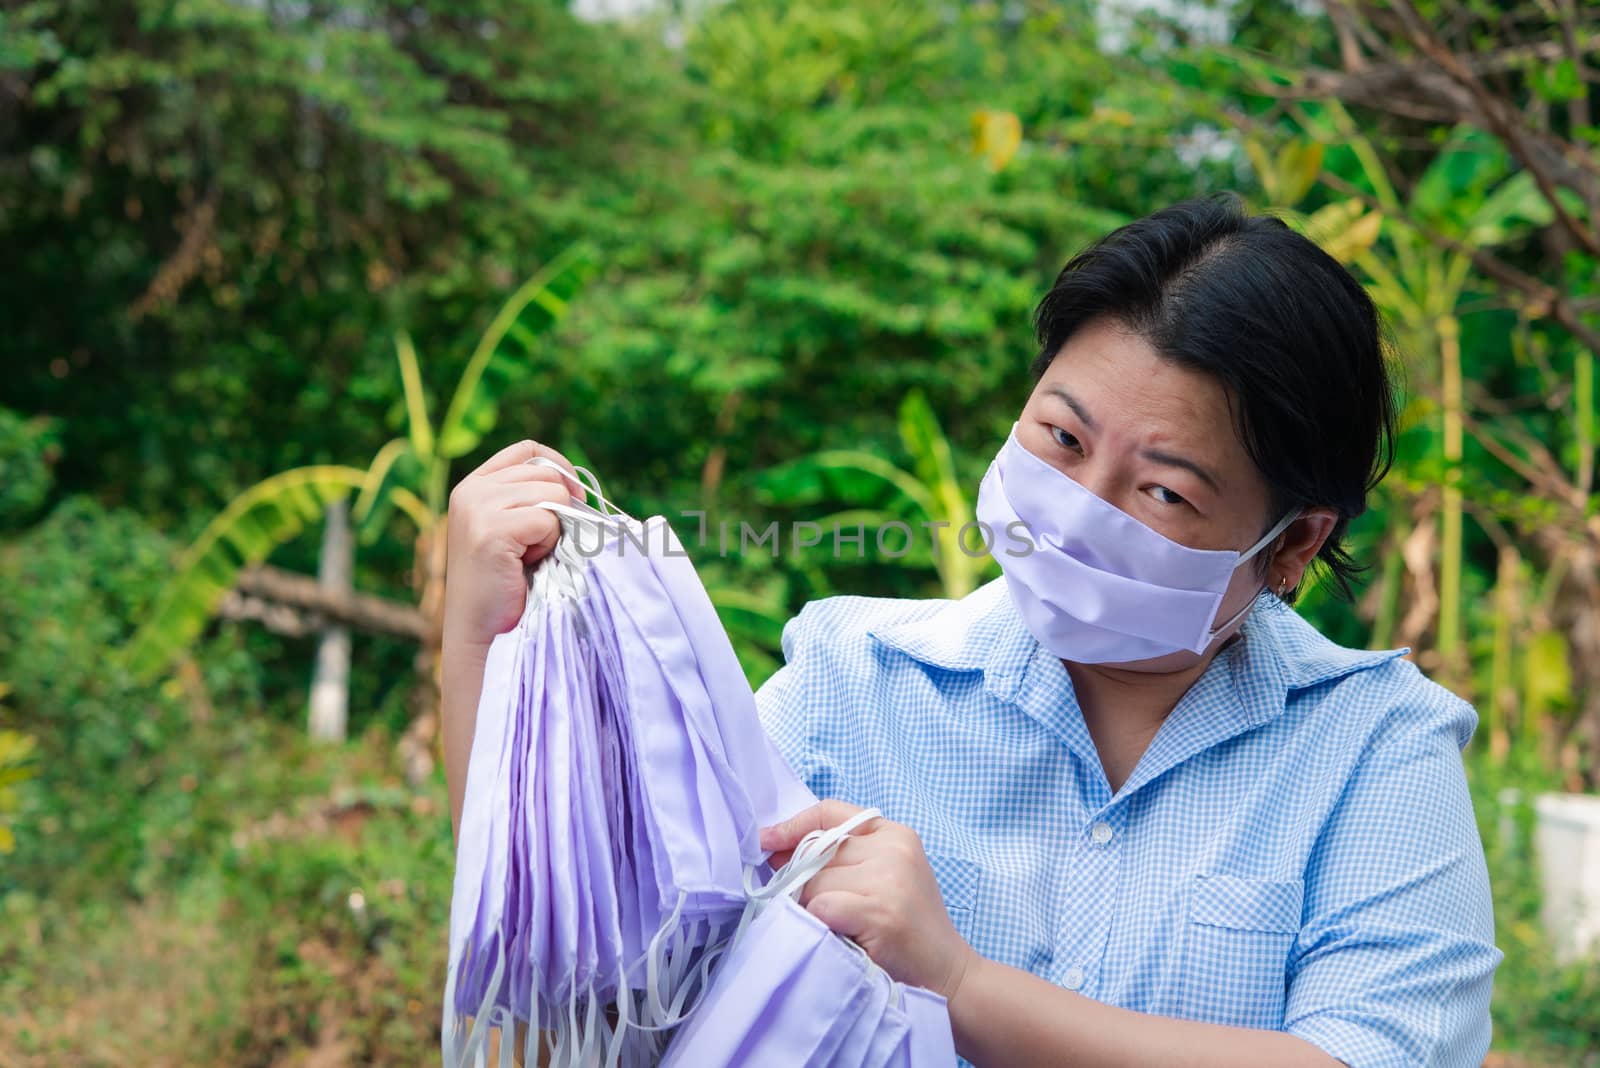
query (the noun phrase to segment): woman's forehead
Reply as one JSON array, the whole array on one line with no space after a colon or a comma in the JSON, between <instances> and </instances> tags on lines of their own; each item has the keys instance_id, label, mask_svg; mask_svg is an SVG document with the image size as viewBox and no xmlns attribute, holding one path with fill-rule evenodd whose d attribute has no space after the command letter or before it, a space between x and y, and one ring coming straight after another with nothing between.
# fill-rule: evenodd
<instances>
[{"instance_id":1,"label":"woman's forehead","mask_svg":"<svg viewBox=\"0 0 1600 1068\"><path fill-rule=\"evenodd\" d=\"M1111 438L1180 448L1199 455L1231 474L1255 470L1237 431L1236 416L1226 388L1213 377L1161 356L1145 339L1113 323L1091 323L1070 338L1040 379L1031 404L1069 410L1090 430Z\"/></svg>"}]
</instances>

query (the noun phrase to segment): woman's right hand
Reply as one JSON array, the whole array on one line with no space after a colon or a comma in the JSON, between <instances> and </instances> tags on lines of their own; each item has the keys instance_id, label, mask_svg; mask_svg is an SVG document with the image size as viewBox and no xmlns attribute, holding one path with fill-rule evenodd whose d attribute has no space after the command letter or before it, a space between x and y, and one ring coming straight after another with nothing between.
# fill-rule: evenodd
<instances>
[{"instance_id":1,"label":"woman's right hand","mask_svg":"<svg viewBox=\"0 0 1600 1068\"><path fill-rule=\"evenodd\" d=\"M561 532L556 514L538 505L542 502L567 503L572 483L550 467L526 462L536 456L548 457L571 471L572 465L557 451L526 439L505 447L460 481L449 496L443 637L444 645L460 648L487 648L495 636L512 628L521 616L526 598L525 568L550 552Z\"/></svg>"}]
</instances>

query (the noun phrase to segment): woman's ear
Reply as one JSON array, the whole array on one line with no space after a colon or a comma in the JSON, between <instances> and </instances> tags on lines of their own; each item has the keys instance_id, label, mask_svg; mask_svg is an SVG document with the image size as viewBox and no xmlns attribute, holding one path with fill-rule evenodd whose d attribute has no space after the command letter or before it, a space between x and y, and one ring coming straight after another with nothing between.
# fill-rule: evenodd
<instances>
[{"instance_id":1,"label":"woman's ear","mask_svg":"<svg viewBox=\"0 0 1600 1068\"><path fill-rule=\"evenodd\" d=\"M1272 554L1268 575L1269 588L1276 591L1281 583L1289 590L1298 588L1307 569L1337 525L1340 516L1335 509L1325 507L1307 508L1291 523L1279 537L1278 544Z\"/></svg>"}]
</instances>

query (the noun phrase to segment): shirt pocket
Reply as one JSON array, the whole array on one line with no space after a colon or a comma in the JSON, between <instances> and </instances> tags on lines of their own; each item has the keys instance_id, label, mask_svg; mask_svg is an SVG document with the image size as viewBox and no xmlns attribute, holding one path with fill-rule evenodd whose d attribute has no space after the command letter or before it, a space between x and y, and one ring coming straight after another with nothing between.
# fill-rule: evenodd
<instances>
[{"instance_id":1,"label":"shirt pocket","mask_svg":"<svg viewBox=\"0 0 1600 1068\"><path fill-rule=\"evenodd\" d=\"M1275 1030L1282 1026L1286 994L1288 956L1300 927L1304 887L1303 881L1277 881L1214 874L1196 876L1191 883L1176 1015L1223 1025Z\"/></svg>"},{"instance_id":2,"label":"shirt pocket","mask_svg":"<svg viewBox=\"0 0 1600 1068\"><path fill-rule=\"evenodd\" d=\"M956 929L963 939L971 945L974 913L978 892L982 877L982 868L977 863L948 853L931 852L926 855L939 887L942 899Z\"/></svg>"}]
</instances>

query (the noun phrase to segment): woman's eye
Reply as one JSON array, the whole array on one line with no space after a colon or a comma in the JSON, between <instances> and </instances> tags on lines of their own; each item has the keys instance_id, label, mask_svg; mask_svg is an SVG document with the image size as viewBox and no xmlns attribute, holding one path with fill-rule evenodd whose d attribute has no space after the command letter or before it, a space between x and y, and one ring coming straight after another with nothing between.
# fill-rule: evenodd
<instances>
[{"instance_id":1,"label":"woman's eye","mask_svg":"<svg viewBox=\"0 0 1600 1068\"><path fill-rule=\"evenodd\" d=\"M1056 442L1065 448L1075 452L1082 452L1082 446L1078 439L1073 435L1059 427L1052 427L1051 430Z\"/></svg>"},{"instance_id":2,"label":"woman's eye","mask_svg":"<svg viewBox=\"0 0 1600 1068\"><path fill-rule=\"evenodd\" d=\"M1149 492L1162 504L1183 504L1188 502L1180 495L1163 486L1154 486Z\"/></svg>"}]
</instances>

